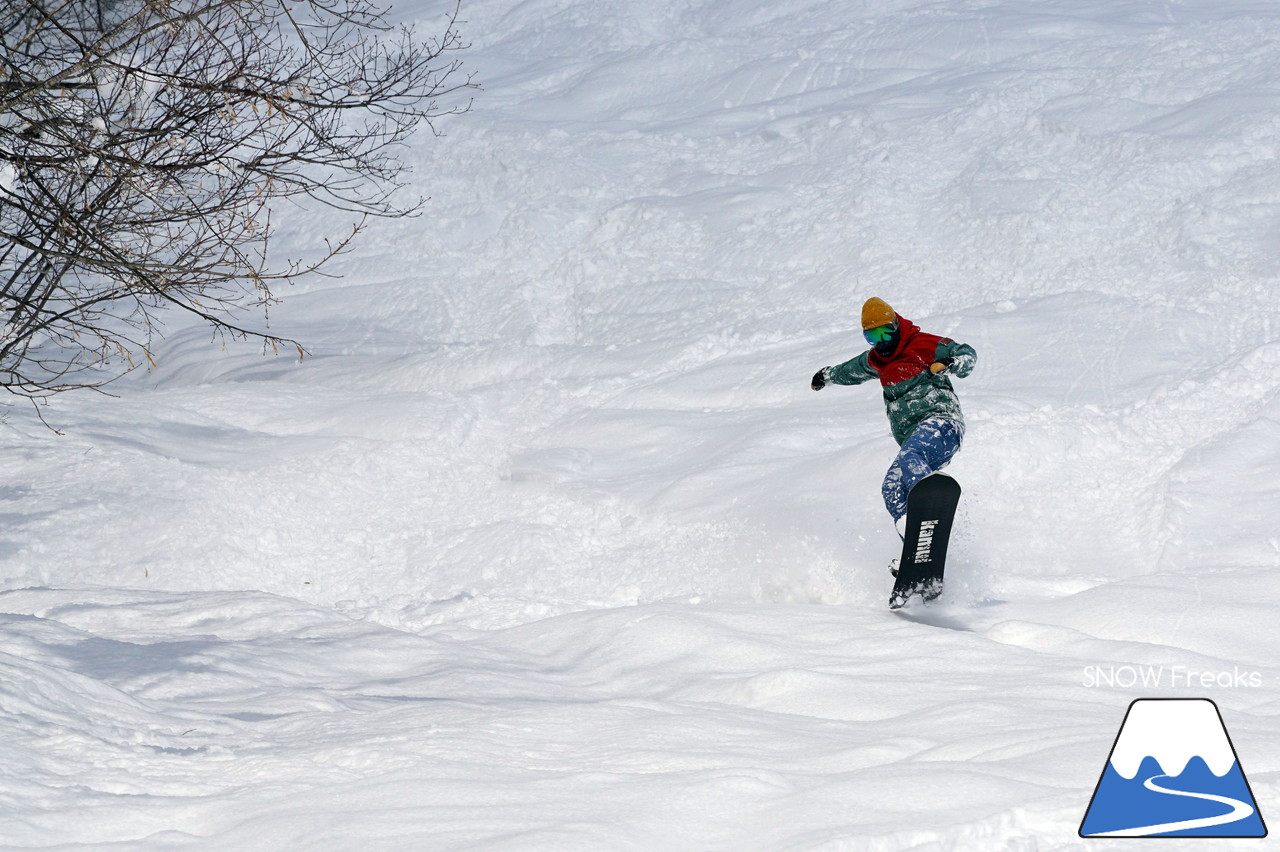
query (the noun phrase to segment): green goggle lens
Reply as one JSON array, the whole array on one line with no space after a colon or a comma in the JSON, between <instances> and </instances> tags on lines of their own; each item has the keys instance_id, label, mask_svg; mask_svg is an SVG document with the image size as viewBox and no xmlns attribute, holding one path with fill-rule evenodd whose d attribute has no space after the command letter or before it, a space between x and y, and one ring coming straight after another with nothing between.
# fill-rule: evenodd
<instances>
[{"instance_id":1,"label":"green goggle lens","mask_svg":"<svg viewBox=\"0 0 1280 852\"><path fill-rule=\"evenodd\" d=\"M873 345L891 340L893 335L896 331L896 325L884 325L874 328L865 330L864 335L867 341Z\"/></svg>"}]
</instances>

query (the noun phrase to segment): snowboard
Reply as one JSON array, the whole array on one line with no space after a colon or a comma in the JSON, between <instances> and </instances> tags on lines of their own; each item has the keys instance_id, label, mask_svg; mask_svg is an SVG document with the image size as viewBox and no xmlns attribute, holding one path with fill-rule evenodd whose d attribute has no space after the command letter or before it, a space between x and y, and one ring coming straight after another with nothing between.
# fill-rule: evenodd
<instances>
[{"instance_id":1,"label":"snowboard","mask_svg":"<svg viewBox=\"0 0 1280 852\"><path fill-rule=\"evenodd\" d=\"M918 593L927 602L937 598L942 592L946 553L955 513L961 492L959 482L944 473L935 472L918 481L908 495L905 534L895 585L889 600L890 609L899 609Z\"/></svg>"}]
</instances>

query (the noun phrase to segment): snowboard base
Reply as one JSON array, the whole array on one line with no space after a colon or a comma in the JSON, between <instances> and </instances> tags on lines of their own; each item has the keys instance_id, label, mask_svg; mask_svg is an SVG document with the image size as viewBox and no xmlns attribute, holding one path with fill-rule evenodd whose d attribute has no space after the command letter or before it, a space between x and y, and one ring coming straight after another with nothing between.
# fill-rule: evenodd
<instances>
[{"instance_id":1,"label":"snowboard base","mask_svg":"<svg viewBox=\"0 0 1280 852\"><path fill-rule=\"evenodd\" d=\"M899 609L917 594L928 603L942 594L946 554L955 513L961 492L959 484L947 474L936 472L921 479L908 494L905 534L894 587L889 599L890 609Z\"/></svg>"}]
</instances>

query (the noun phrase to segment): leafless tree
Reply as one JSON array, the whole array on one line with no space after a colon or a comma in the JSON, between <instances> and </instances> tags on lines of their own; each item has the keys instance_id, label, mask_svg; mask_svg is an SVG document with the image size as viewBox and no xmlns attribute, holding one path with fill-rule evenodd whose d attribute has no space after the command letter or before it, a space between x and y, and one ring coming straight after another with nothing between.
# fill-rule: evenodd
<instances>
[{"instance_id":1,"label":"leafless tree","mask_svg":"<svg viewBox=\"0 0 1280 852\"><path fill-rule=\"evenodd\" d=\"M411 29L386 24L387 11L366 0L5 0L0 15L0 388L33 398L72 388L96 387L148 360L166 309L197 315L218 334L259 338L268 346L302 348L296 341L277 336L262 322L280 284L314 271L351 247L367 216L403 216L417 211L421 199L400 200L407 169L398 156L405 139L421 125L468 108L463 90L473 86L456 57L461 48L457 5L441 9L439 34L421 41ZM275 264L268 252L276 216L285 200L316 202L351 212L351 228L324 241L310 261Z\"/></svg>"}]
</instances>

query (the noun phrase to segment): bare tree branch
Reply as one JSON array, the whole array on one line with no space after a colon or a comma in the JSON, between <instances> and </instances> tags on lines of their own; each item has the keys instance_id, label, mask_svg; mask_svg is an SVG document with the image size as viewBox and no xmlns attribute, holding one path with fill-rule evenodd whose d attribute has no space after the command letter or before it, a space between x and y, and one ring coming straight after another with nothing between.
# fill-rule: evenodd
<instances>
[{"instance_id":1,"label":"bare tree branch","mask_svg":"<svg viewBox=\"0 0 1280 852\"><path fill-rule=\"evenodd\" d=\"M271 287L321 270L329 260L350 250L367 216L413 216L421 200L399 201L408 168L396 155L419 126L470 108L464 91L475 87L455 57L462 48L457 5L442 9L442 30L428 42L385 23L385 10L368 0L13 0L0 15L0 386L16 394L37 397L74 388L96 387L150 359L162 312L177 311L197 317L220 335L259 339L269 348L303 349L300 343L234 319L247 309L265 312L276 300ZM269 264L273 207L287 199L310 200L354 214L350 232L320 247L316 261Z\"/></svg>"}]
</instances>

